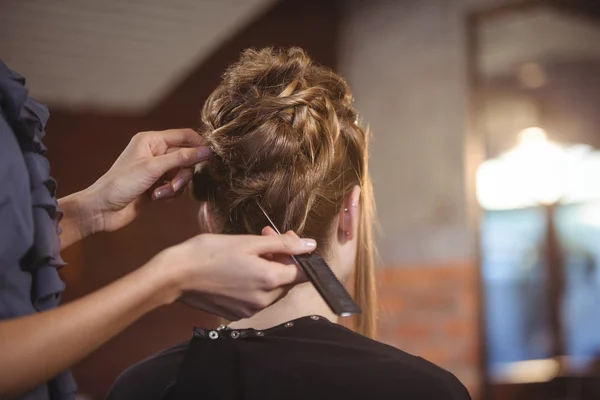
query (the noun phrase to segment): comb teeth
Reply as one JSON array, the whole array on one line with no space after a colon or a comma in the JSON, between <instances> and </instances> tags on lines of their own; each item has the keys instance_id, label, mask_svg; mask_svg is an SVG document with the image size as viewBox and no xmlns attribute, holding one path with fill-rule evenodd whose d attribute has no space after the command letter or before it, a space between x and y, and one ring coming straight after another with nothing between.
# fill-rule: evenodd
<instances>
[{"instance_id":1,"label":"comb teeth","mask_svg":"<svg viewBox=\"0 0 600 400\"><path fill-rule=\"evenodd\" d=\"M300 266L325 301L334 313L343 317L361 313L361 310L353 300L345 288L339 281L328 265L322 257L315 253L308 255L298 255L293 257L295 262Z\"/></svg>"}]
</instances>

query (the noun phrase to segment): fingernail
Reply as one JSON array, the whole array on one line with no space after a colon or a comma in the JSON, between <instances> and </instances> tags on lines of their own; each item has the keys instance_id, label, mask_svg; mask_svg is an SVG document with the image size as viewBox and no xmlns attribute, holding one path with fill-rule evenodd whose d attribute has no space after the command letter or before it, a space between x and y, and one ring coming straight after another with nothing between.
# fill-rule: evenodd
<instances>
[{"instance_id":1,"label":"fingernail","mask_svg":"<svg viewBox=\"0 0 600 400\"><path fill-rule=\"evenodd\" d=\"M203 146L204 147L198 147L197 149L196 156L198 161L201 161L205 159L211 155L212 153L211 149Z\"/></svg>"},{"instance_id":2,"label":"fingernail","mask_svg":"<svg viewBox=\"0 0 600 400\"><path fill-rule=\"evenodd\" d=\"M312 249L316 248L316 241L312 239L301 239L300 242L302 247L310 249Z\"/></svg>"},{"instance_id":3,"label":"fingernail","mask_svg":"<svg viewBox=\"0 0 600 400\"><path fill-rule=\"evenodd\" d=\"M159 189L154 192L154 199L159 199L167 197L170 193L171 191L167 188L161 188L163 189Z\"/></svg>"},{"instance_id":4,"label":"fingernail","mask_svg":"<svg viewBox=\"0 0 600 400\"><path fill-rule=\"evenodd\" d=\"M172 187L174 192L176 192L180 190L183 187L184 183L183 179L182 178L178 178L175 182L172 183Z\"/></svg>"}]
</instances>

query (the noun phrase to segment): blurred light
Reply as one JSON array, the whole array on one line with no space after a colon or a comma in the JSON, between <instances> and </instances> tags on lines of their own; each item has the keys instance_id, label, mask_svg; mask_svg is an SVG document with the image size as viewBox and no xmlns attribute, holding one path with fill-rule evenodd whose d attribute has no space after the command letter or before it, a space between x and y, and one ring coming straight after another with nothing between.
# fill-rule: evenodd
<instances>
[{"instance_id":1,"label":"blurred light","mask_svg":"<svg viewBox=\"0 0 600 400\"><path fill-rule=\"evenodd\" d=\"M518 71L518 77L520 81L524 87L533 89L535 88L539 88L545 85L547 80L546 75L544 71L540 65L536 63L526 63L521 66Z\"/></svg>"},{"instance_id":2,"label":"blurred light","mask_svg":"<svg viewBox=\"0 0 600 400\"><path fill-rule=\"evenodd\" d=\"M480 167L477 173L477 197L482 207L486 209L510 209L521 208L543 204L551 204L559 201L564 197L582 199L597 196L596 190L586 189L582 182L587 182L582 166L591 166L586 157L589 153L589 147L585 146L562 147L548 140L545 131L538 127L531 127L522 131L519 135L519 145L511 151L505 153L498 158L486 161ZM600 163L594 162L594 169L600 171Z\"/></svg>"},{"instance_id":3,"label":"blurred light","mask_svg":"<svg viewBox=\"0 0 600 400\"><path fill-rule=\"evenodd\" d=\"M549 141L545 131L538 127L533 127L523 130L520 134L520 144L509 156L513 162L518 163L521 169L521 177L529 181L529 196L539 203L546 204L551 204L557 202L561 197L564 191L564 186L563 182L560 178L564 171L562 170L564 158L564 152L559 146Z\"/></svg>"},{"instance_id":4,"label":"blurred light","mask_svg":"<svg viewBox=\"0 0 600 400\"><path fill-rule=\"evenodd\" d=\"M595 228L600 228L600 203L595 203L593 204L588 204L581 207L578 211L578 220L583 224L590 227Z\"/></svg>"},{"instance_id":5,"label":"blurred light","mask_svg":"<svg viewBox=\"0 0 600 400\"><path fill-rule=\"evenodd\" d=\"M514 383L548 382L557 376L560 370L560 365L557 360L551 359L546 359L544 360L530 360L511 363L504 368L496 376L498 380Z\"/></svg>"},{"instance_id":6,"label":"blurred light","mask_svg":"<svg viewBox=\"0 0 600 400\"><path fill-rule=\"evenodd\" d=\"M525 146L530 145L538 145L544 143L548 141L546 132L542 128L536 127L527 128L520 132L519 137L520 144Z\"/></svg>"}]
</instances>

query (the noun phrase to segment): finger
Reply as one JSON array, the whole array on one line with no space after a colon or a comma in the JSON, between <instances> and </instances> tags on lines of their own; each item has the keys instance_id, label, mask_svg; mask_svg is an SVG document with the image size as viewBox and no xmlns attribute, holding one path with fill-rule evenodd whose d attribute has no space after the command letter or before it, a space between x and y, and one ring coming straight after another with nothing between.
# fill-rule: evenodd
<instances>
[{"instance_id":1,"label":"finger","mask_svg":"<svg viewBox=\"0 0 600 400\"><path fill-rule=\"evenodd\" d=\"M295 263L293 259L292 259L290 255L282 254L272 254L271 261L272 261L287 265L295 265Z\"/></svg>"},{"instance_id":2,"label":"finger","mask_svg":"<svg viewBox=\"0 0 600 400\"><path fill-rule=\"evenodd\" d=\"M264 260L264 262L268 263L268 267L275 277L274 281L275 285L274 288L289 285L294 285L308 281L306 275L302 269L293 262L288 255L286 262L282 263L275 260L271 261Z\"/></svg>"},{"instance_id":3,"label":"finger","mask_svg":"<svg viewBox=\"0 0 600 400\"><path fill-rule=\"evenodd\" d=\"M261 257L267 260L272 261L274 259L274 255L270 253L265 254L261 255Z\"/></svg>"},{"instance_id":4,"label":"finger","mask_svg":"<svg viewBox=\"0 0 600 400\"><path fill-rule=\"evenodd\" d=\"M156 182L160 182L160 184L157 184L156 187L163 185L166 185L175 178L180 169L173 169L168 171ZM169 154L175 152L179 150L179 148L170 148L166 150L166 154Z\"/></svg>"},{"instance_id":5,"label":"finger","mask_svg":"<svg viewBox=\"0 0 600 400\"><path fill-rule=\"evenodd\" d=\"M156 177L161 176L174 169L181 168L192 167L196 164L207 159L211 154L211 150L206 147L196 147L194 148L181 148L175 151L149 159L147 167Z\"/></svg>"},{"instance_id":6,"label":"finger","mask_svg":"<svg viewBox=\"0 0 600 400\"><path fill-rule=\"evenodd\" d=\"M268 299L269 299L268 303L269 303L267 307L269 307L277 302L286 296L293 287L295 285L285 285L280 287L279 287L267 292Z\"/></svg>"},{"instance_id":7,"label":"finger","mask_svg":"<svg viewBox=\"0 0 600 400\"><path fill-rule=\"evenodd\" d=\"M280 292L277 296L276 292L276 298L274 302L275 303L284 298L295 285L296 284L292 284L288 285L285 285L281 287Z\"/></svg>"},{"instance_id":8,"label":"finger","mask_svg":"<svg viewBox=\"0 0 600 400\"><path fill-rule=\"evenodd\" d=\"M279 262L285 264L293 264L294 262L288 255L276 254L269 254L267 255L263 255L262 257L268 260L273 261ZM278 236L278 234L273 228L266 226L268 227L263 228L262 233L263 236ZM300 238L291 230L285 233L285 234L297 239Z\"/></svg>"},{"instance_id":9,"label":"finger","mask_svg":"<svg viewBox=\"0 0 600 400\"><path fill-rule=\"evenodd\" d=\"M280 235L271 227L267 226L263 228L262 232L261 232L263 236L276 236ZM294 238L300 239L298 235L294 232L290 230L290 231L286 232L285 234L290 236ZM274 258L272 257L266 257L263 254L263 258L270 259ZM288 257L283 256L288 259L286 260L292 260ZM279 262L280 260L281 262L281 256L280 258Z\"/></svg>"},{"instance_id":10,"label":"finger","mask_svg":"<svg viewBox=\"0 0 600 400\"><path fill-rule=\"evenodd\" d=\"M272 228L273 227L267 226L263 228L262 232L261 232L263 236L275 236L280 235ZM299 238L299 237L294 231L290 230L285 233L285 234L295 238Z\"/></svg>"},{"instance_id":11,"label":"finger","mask_svg":"<svg viewBox=\"0 0 600 400\"><path fill-rule=\"evenodd\" d=\"M197 132L192 129L168 129L170 130L156 131L152 133L156 138L161 140L169 147L196 147L205 145L205 141Z\"/></svg>"},{"instance_id":12,"label":"finger","mask_svg":"<svg viewBox=\"0 0 600 400\"><path fill-rule=\"evenodd\" d=\"M184 190L177 192L173 189L171 182L169 182L155 188L152 192L151 198L154 200L170 199L179 196Z\"/></svg>"},{"instance_id":13,"label":"finger","mask_svg":"<svg viewBox=\"0 0 600 400\"><path fill-rule=\"evenodd\" d=\"M154 200L159 200L163 199L167 200L175 198L182 196L185 192L187 188L186 184L178 190L174 190L173 186L171 182L170 182L159 186L158 186L152 191L151 198Z\"/></svg>"},{"instance_id":14,"label":"finger","mask_svg":"<svg viewBox=\"0 0 600 400\"><path fill-rule=\"evenodd\" d=\"M174 192L178 192L188 184L192 180L193 174L193 168L184 168L179 171L171 181L171 186Z\"/></svg>"},{"instance_id":15,"label":"finger","mask_svg":"<svg viewBox=\"0 0 600 400\"><path fill-rule=\"evenodd\" d=\"M177 197L183 194L187 185L191 182L193 175L193 169L189 168L179 170L175 175L169 182L158 187L153 190L152 195L153 200L168 198Z\"/></svg>"},{"instance_id":16,"label":"finger","mask_svg":"<svg viewBox=\"0 0 600 400\"><path fill-rule=\"evenodd\" d=\"M263 236L279 236L275 230L271 227L269 226L267 226L263 228L261 233L262 233Z\"/></svg>"},{"instance_id":17,"label":"finger","mask_svg":"<svg viewBox=\"0 0 600 400\"><path fill-rule=\"evenodd\" d=\"M311 252L316 249L316 241L312 239L300 238L296 238L289 235L269 236L253 236L248 235L240 237L240 240L245 241L244 246L251 254L261 255L267 253L273 253L293 255L294 254L301 254Z\"/></svg>"},{"instance_id":18,"label":"finger","mask_svg":"<svg viewBox=\"0 0 600 400\"><path fill-rule=\"evenodd\" d=\"M179 170L180 169L173 169L168 171L160 178L165 181L165 184L174 179ZM180 148L171 148L167 149L166 154L169 154L177 151Z\"/></svg>"},{"instance_id":19,"label":"finger","mask_svg":"<svg viewBox=\"0 0 600 400\"><path fill-rule=\"evenodd\" d=\"M263 258L269 261L273 261L279 263L287 265L295 265L295 263L289 255L281 254L273 254L269 253L261 256ZM274 229L270 227L265 227L262 231L263 236L278 236ZM293 231L289 231L285 233L291 237L299 239L299 238ZM301 270L302 274L300 280L304 279L304 275Z\"/></svg>"},{"instance_id":20,"label":"finger","mask_svg":"<svg viewBox=\"0 0 600 400\"><path fill-rule=\"evenodd\" d=\"M294 231L290 230L286 232L286 235L289 235L296 238L300 238L299 237Z\"/></svg>"},{"instance_id":21,"label":"finger","mask_svg":"<svg viewBox=\"0 0 600 400\"><path fill-rule=\"evenodd\" d=\"M152 200L156 200L169 198L175 196L175 193L170 183L168 183L154 189L151 196Z\"/></svg>"}]
</instances>

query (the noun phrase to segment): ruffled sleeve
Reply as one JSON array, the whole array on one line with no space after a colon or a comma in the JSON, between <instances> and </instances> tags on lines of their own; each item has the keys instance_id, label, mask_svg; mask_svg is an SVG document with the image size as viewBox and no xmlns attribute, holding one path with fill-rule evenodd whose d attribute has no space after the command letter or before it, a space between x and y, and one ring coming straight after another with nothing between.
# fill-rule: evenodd
<instances>
[{"instance_id":1,"label":"ruffled sleeve","mask_svg":"<svg viewBox=\"0 0 600 400\"><path fill-rule=\"evenodd\" d=\"M46 149L42 142L45 125L49 117L48 109L43 105L29 98L24 78L9 69L0 61L0 104L3 115L17 139L28 172L32 206L31 215L33 223L33 243L20 266L31 274L31 303L38 312L56 307L59 303L61 293L65 287L58 274L57 270L65 265L60 255L59 224L62 214L58 207L56 196L56 183L49 175L49 162L44 156ZM48 384L52 399L72 399L77 386L68 371L56 378Z\"/></svg>"}]
</instances>

